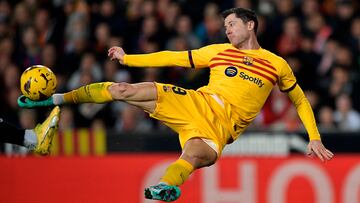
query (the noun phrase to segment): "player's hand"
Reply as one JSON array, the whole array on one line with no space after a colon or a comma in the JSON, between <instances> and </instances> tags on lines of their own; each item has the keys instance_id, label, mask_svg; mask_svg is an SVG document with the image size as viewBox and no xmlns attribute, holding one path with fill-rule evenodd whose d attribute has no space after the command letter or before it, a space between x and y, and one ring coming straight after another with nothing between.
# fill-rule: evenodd
<instances>
[{"instance_id":1,"label":"player's hand","mask_svg":"<svg viewBox=\"0 0 360 203\"><path fill-rule=\"evenodd\" d=\"M111 47L108 51L108 58L109 56L111 60L117 60L122 64L124 64L124 57L125 53L123 49L121 47L113 46L115 47Z\"/></svg>"},{"instance_id":2,"label":"player's hand","mask_svg":"<svg viewBox=\"0 0 360 203\"><path fill-rule=\"evenodd\" d=\"M311 140L308 145L307 148L307 155L311 157L315 156L315 155L322 161L326 161L332 159L334 155L332 152L325 148L321 141L319 140Z\"/></svg>"},{"instance_id":3,"label":"player's hand","mask_svg":"<svg viewBox=\"0 0 360 203\"><path fill-rule=\"evenodd\" d=\"M31 100L23 95L21 95L17 100L18 105L23 108L33 108L37 107L52 106L54 105L53 101L53 97L52 96L45 100L39 101L35 101Z\"/></svg>"}]
</instances>

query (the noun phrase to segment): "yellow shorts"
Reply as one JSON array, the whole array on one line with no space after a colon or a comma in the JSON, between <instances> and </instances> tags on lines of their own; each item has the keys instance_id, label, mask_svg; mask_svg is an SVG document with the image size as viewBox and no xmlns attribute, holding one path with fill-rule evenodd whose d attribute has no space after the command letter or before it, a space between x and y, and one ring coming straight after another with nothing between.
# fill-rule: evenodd
<instances>
[{"instance_id":1,"label":"yellow shorts","mask_svg":"<svg viewBox=\"0 0 360 203\"><path fill-rule=\"evenodd\" d=\"M185 89L169 84L154 83L156 84L158 98L155 111L149 116L161 121L179 134L179 138L182 149L187 140L197 137L201 138L211 146L211 142L215 143L217 149L218 157L220 156L221 152L231 137L230 133L225 127L221 125L219 120L212 110L208 102L211 96L194 90Z\"/></svg>"}]
</instances>

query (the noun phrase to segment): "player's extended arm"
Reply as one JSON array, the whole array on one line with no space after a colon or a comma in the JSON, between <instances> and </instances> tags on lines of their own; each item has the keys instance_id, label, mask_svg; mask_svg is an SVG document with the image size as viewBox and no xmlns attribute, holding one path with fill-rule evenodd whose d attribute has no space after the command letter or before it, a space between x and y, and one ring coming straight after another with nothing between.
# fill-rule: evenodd
<instances>
[{"instance_id":1,"label":"player's extended arm","mask_svg":"<svg viewBox=\"0 0 360 203\"><path fill-rule=\"evenodd\" d=\"M310 143L309 141L308 150L308 155L312 156L314 152L322 161L326 160L330 160L333 156L333 153L326 149L322 144L320 134L317 128L316 123L312 109L300 86L296 85L288 94L289 97L295 106L297 110L298 114L304 125L309 135Z\"/></svg>"},{"instance_id":2,"label":"player's extended arm","mask_svg":"<svg viewBox=\"0 0 360 203\"><path fill-rule=\"evenodd\" d=\"M113 60L118 60L121 64L136 67L160 67L171 66L188 67L192 67L191 60L188 59L191 58L191 53L187 51L163 51L146 54L139 54L127 55L121 47L113 47L108 50L108 56Z\"/></svg>"},{"instance_id":3,"label":"player's extended arm","mask_svg":"<svg viewBox=\"0 0 360 203\"><path fill-rule=\"evenodd\" d=\"M174 67L197 68L203 68L208 67L209 57L209 53L214 49L210 46L204 47L196 50L182 51L163 51L146 54L126 54L122 48L114 46L116 47L111 47L108 51L108 55L111 60L118 60L121 64L134 67Z\"/></svg>"},{"instance_id":4,"label":"player's extended arm","mask_svg":"<svg viewBox=\"0 0 360 203\"><path fill-rule=\"evenodd\" d=\"M157 52L148 54L124 55L124 64L129 66L138 67L164 67L169 66L184 67L188 68L192 67L189 59L189 55L187 51L159 51L161 52Z\"/></svg>"},{"instance_id":5,"label":"player's extended arm","mask_svg":"<svg viewBox=\"0 0 360 203\"><path fill-rule=\"evenodd\" d=\"M320 134L317 128L316 123L314 116L313 111L308 101L299 85L296 85L294 89L287 93L292 102L295 106L297 110L298 114L304 125L309 135L309 139L312 140L321 140Z\"/></svg>"}]
</instances>

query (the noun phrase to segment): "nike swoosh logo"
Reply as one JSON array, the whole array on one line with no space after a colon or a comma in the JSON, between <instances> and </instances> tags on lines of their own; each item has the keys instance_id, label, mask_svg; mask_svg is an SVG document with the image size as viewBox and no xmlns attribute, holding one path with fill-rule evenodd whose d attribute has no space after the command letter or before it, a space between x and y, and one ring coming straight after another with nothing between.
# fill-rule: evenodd
<instances>
[{"instance_id":1,"label":"nike swoosh logo","mask_svg":"<svg viewBox=\"0 0 360 203\"><path fill-rule=\"evenodd\" d=\"M26 101L26 97L24 96L25 97L20 97L20 101L23 103L28 103Z\"/></svg>"}]
</instances>

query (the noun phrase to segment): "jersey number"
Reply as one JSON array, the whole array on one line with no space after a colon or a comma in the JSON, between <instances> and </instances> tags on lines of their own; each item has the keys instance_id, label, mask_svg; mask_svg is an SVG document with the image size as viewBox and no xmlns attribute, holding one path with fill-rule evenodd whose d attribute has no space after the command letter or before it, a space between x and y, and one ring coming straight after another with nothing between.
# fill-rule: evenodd
<instances>
[{"instance_id":1,"label":"jersey number","mask_svg":"<svg viewBox=\"0 0 360 203\"><path fill-rule=\"evenodd\" d=\"M174 86L173 85L172 90L173 92L180 95L186 95L186 90L182 88Z\"/></svg>"}]
</instances>

